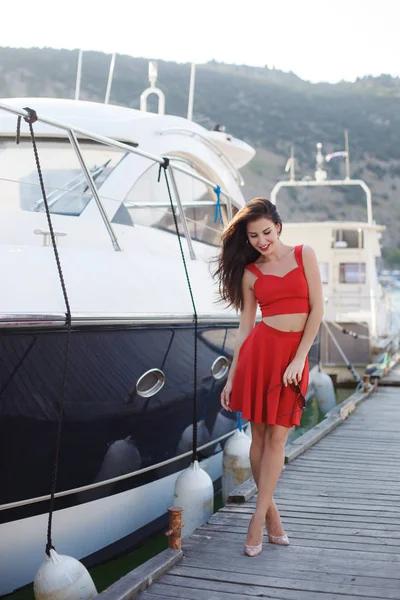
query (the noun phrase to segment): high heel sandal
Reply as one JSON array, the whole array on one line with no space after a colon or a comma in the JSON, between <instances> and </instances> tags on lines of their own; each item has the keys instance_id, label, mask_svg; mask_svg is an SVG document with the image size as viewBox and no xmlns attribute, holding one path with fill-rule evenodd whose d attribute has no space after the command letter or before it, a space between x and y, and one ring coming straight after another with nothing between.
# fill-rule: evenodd
<instances>
[{"instance_id":1,"label":"high heel sandal","mask_svg":"<svg viewBox=\"0 0 400 600\"><path fill-rule=\"evenodd\" d=\"M286 546L290 545L289 544L289 539L287 535L285 534L281 536L274 536L268 532L267 523L266 521L265 523L266 529L269 543Z\"/></svg>"},{"instance_id":2,"label":"high heel sandal","mask_svg":"<svg viewBox=\"0 0 400 600\"><path fill-rule=\"evenodd\" d=\"M275 544L284 546L288 546L289 544L289 539L287 535L286 534L282 536L274 536L267 531L268 538L269 542Z\"/></svg>"},{"instance_id":3,"label":"high heel sandal","mask_svg":"<svg viewBox=\"0 0 400 600\"><path fill-rule=\"evenodd\" d=\"M261 553L262 549L262 541L259 545L255 546L250 546L246 544L244 544L244 552L247 556L252 557L253 557Z\"/></svg>"},{"instance_id":4,"label":"high heel sandal","mask_svg":"<svg viewBox=\"0 0 400 600\"><path fill-rule=\"evenodd\" d=\"M261 543L255 546L251 546L246 544L245 542L244 547L244 552L247 556L252 557L253 557L261 553L262 549L262 536L261 538Z\"/></svg>"}]
</instances>

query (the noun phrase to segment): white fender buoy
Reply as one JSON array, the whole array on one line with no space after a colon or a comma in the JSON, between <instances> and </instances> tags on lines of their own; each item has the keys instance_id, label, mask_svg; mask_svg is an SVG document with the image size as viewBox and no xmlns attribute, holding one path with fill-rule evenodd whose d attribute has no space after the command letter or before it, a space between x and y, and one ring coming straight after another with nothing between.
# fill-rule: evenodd
<instances>
[{"instance_id":1,"label":"white fender buoy","mask_svg":"<svg viewBox=\"0 0 400 600\"><path fill-rule=\"evenodd\" d=\"M251 440L252 440L252 436L251 423L249 422L244 426L243 430L249 438Z\"/></svg>"},{"instance_id":2,"label":"white fender buoy","mask_svg":"<svg viewBox=\"0 0 400 600\"><path fill-rule=\"evenodd\" d=\"M193 532L196 528L202 526L209 518L213 514L214 502L214 491L212 479L200 466L198 461L194 461L191 465L180 474L175 485L174 498L173 505L183 507L183 518L184 526L182 530L182 537L186 536Z\"/></svg>"},{"instance_id":3,"label":"white fender buoy","mask_svg":"<svg viewBox=\"0 0 400 600\"><path fill-rule=\"evenodd\" d=\"M324 415L330 410L336 406L336 400L334 387L333 382L330 376L326 373L321 370L317 370L313 376L313 386L315 390L315 396L319 410Z\"/></svg>"},{"instance_id":4,"label":"white fender buoy","mask_svg":"<svg viewBox=\"0 0 400 600\"><path fill-rule=\"evenodd\" d=\"M192 449L193 435L193 425L188 425L185 429L182 434L176 451L177 456L186 452ZM211 441L211 435L203 419L197 422L197 447L201 446ZM202 458L210 457L214 450L215 446L209 446L200 452L199 455Z\"/></svg>"},{"instance_id":5,"label":"white fender buoy","mask_svg":"<svg viewBox=\"0 0 400 600\"><path fill-rule=\"evenodd\" d=\"M90 600L99 594L89 573L82 563L70 556L60 555L53 549L50 549L50 557L46 555L46 559L39 568L36 574L33 587L36 600Z\"/></svg>"},{"instance_id":6,"label":"white fender buoy","mask_svg":"<svg viewBox=\"0 0 400 600\"><path fill-rule=\"evenodd\" d=\"M218 438L234 430L236 426L236 418L232 416L229 416L233 413L229 413L222 408L218 413L216 417L212 431L211 438L214 439ZM222 439L221 446L223 447L227 441Z\"/></svg>"},{"instance_id":7,"label":"white fender buoy","mask_svg":"<svg viewBox=\"0 0 400 600\"><path fill-rule=\"evenodd\" d=\"M237 429L233 436L229 439L225 445L223 455L222 491L223 502L225 502L233 489L238 485L250 478L252 474L251 470L249 453L250 451L251 441L244 431Z\"/></svg>"},{"instance_id":8,"label":"white fender buoy","mask_svg":"<svg viewBox=\"0 0 400 600\"><path fill-rule=\"evenodd\" d=\"M115 441L110 444L105 454L99 471L94 479L93 483L95 483L133 472L139 469L141 464L141 457L136 445L130 435L127 438ZM115 483L111 483L103 486L79 493L79 499L82 504L99 498L112 493Z\"/></svg>"}]
</instances>

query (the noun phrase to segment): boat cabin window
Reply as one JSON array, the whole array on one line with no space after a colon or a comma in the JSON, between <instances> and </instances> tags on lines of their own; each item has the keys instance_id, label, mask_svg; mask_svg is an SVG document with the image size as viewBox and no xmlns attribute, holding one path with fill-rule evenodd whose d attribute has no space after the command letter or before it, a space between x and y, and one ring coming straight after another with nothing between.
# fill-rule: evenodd
<instances>
[{"instance_id":1,"label":"boat cabin window","mask_svg":"<svg viewBox=\"0 0 400 600\"><path fill-rule=\"evenodd\" d=\"M320 271L321 281L323 284L327 284L329 281L329 264L327 263L320 263L322 262L318 263L319 269Z\"/></svg>"},{"instance_id":2,"label":"boat cabin window","mask_svg":"<svg viewBox=\"0 0 400 600\"><path fill-rule=\"evenodd\" d=\"M332 247L337 248L364 248L364 238L362 229L345 230L334 230L333 235L333 242Z\"/></svg>"},{"instance_id":3,"label":"boat cabin window","mask_svg":"<svg viewBox=\"0 0 400 600\"><path fill-rule=\"evenodd\" d=\"M366 263L340 263L339 268L339 283L345 283L362 284L366 283Z\"/></svg>"},{"instance_id":4,"label":"boat cabin window","mask_svg":"<svg viewBox=\"0 0 400 600\"><path fill-rule=\"evenodd\" d=\"M74 150L67 139L37 138L37 145L50 213L72 216L79 216L92 198L90 191ZM44 212L44 205L31 143L30 139L23 138L18 146L12 141L3 138L0 142L0 192L2 200L0 204L1 210L10 210L21 209L25 211ZM102 185L115 166L120 162L125 155L123 151L89 141L81 140L80 144L84 160L98 188Z\"/></svg>"},{"instance_id":5,"label":"boat cabin window","mask_svg":"<svg viewBox=\"0 0 400 600\"><path fill-rule=\"evenodd\" d=\"M214 219L216 209L216 195L212 188L187 174L174 170L176 182L191 238L209 244L218 246L220 242L220 236L223 229L219 218L215 224ZM176 233L175 225L170 205L170 201L163 172L159 183L158 178L159 165L155 164L148 169L136 182L130 191L124 202L130 213L134 223L157 228ZM173 188L170 181L171 191L175 207L180 235L184 235L182 223L179 217L179 211L174 194ZM224 224L227 222L226 207L221 206ZM193 173L198 173L185 163L184 168ZM173 158L170 163L173 167ZM221 204L225 200L221 198Z\"/></svg>"}]
</instances>

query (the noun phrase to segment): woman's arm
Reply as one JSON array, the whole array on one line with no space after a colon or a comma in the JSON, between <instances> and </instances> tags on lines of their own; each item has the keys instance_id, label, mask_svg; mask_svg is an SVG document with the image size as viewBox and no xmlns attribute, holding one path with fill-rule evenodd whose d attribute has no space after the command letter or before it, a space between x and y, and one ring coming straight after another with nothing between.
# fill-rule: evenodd
<instances>
[{"instance_id":1,"label":"woman's arm","mask_svg":"<svg viewBox=\"0 0 400 600\"><path fill-rule=\"evenodd\" d=\"M291 381L300 382L306 358L318 332L323 315L323 298L321 278L316 256L314 250L308 246L304 246L302 255L304 270L308 285L309 293L310 311L300 343L296 353L295 357L286 370L283 377L283 381L286 386Z\"/></svg>"},{"instance_id":2,"label":"woman's arm","mask_svg":"<svg viewBox=\"0 0 400 600\"><path fill-rule=\"evenodd\" d=\"M240 349L243 343L254 327L257 307L257 303L252 286L254 277L249 270L245 269L242 280L243 302L243 308L240 317L240 322L236 337L234 353L226 384L221 394L221 403L224 409L231 410L229 406L232 387Z\"/></svg>"}]
</instances>

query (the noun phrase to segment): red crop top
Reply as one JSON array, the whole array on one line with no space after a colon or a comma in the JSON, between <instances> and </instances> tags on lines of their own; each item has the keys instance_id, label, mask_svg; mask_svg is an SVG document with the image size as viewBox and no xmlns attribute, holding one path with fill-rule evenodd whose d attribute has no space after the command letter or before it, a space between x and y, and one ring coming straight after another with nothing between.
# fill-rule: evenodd
<instances>
[{"instance_id":1,"label":"red crop top","mask_svg":"<svg viewBox=\"0 0 400 600\"><path fill-rule=\"evenodd\" d=\"M271 274L265 274L254 264L246 265L246 268L258 277L254 283L254 292L260 307L263 319L265 317L285 314L306 313L310 313L308 285L303 268L302 252L303 246L296 246L294 250L295 258L298 266L288 272L283 276L279 276Z\"/></svg>"}]
</instances>

